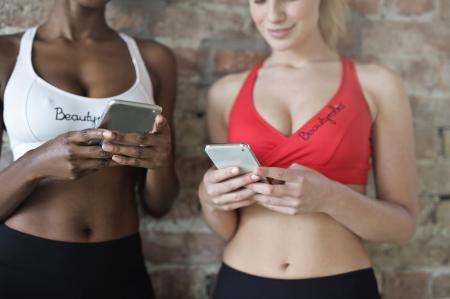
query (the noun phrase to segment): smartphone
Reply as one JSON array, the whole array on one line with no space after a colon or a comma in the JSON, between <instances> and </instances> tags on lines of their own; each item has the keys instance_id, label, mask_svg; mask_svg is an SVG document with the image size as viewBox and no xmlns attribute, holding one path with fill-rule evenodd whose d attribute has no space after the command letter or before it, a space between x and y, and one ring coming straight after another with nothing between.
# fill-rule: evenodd
<instances>
[{"instance_id":1,"label":"smartphone","mask_svg":"<svg viewBox=\"0 0 450 299\"><path fill-rule=\"evenodd\" d=\"M129 133L133 132L138 133L146 133L152 130L155 122L156 116L162 112L162 108L157 105L137 102L115 99L110 101L109 101L104 111L96 128L101 128L124 133ZM90 140L86 145L93 146L101 145L102 141L100 140ZM114 142L123 145L137 145L119 142Z\"/></svg>"},{"instance_id":2,"label":"smartphone","mask_svg":"<svg viewBox=\"0 0 450 299\"><path fill-rule=\"evenodd\" d=\"M234 166L239 167L241 173L247 173L251 172L257 168L260 164L248 144L234 143L227 144L209 144L205 146L205 151L206 153L217 168L220 169Z\"/></svg>"},{"instance_id":3,"label":"smartphone","mask_svg":"<svg viewBox=\"0 0 450 299\"><path fill-rule=\"evenodd\" d=\"M156 116L162 112L162 108L157 105L116 99L110 101L104 111L101 117L97 128L101 128L124 133L146 133L152 130L153 128Z\"/></svg>"}]
</instances>

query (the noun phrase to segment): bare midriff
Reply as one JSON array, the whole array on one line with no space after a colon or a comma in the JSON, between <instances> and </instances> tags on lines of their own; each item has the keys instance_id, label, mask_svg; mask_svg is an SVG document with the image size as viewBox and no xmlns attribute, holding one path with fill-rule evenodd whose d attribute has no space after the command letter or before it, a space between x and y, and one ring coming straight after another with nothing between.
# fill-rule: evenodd
<instances>
[{"instance_id":1,"label":"bare midriff","mask_svg":"<svg viewBox=\"0 0 450 299\"><path fill-rule=\"evenodd\" d=\"M223 259L226 264L238 270L255 275L272 278L283 279L298 279L333 275L371 267L370 260L360 238L328 215L323 213L311 213L292 216L272 211L262 206L256 204L240 210L240 220L238 229L234 237L228 244L225 250ZM351 188L359 192L364 192L364 186L351 185Z\"/></svg>"},{"instance_id":2,"label":"bare midriff","mask_svg":"<svg viewBox=\"0 0 450 299\"><path fill-rule=\"evenodd\" d=\"M41 181L34 191L5 223L9 227L19 231L43 238L71 242L96 242L116 239L131 235L138 231L138 216L136 207L134 185L135 178L134 169L127 167L114 168L101 170L74 181L52 180Z\"/></svg>"}]
</instances>

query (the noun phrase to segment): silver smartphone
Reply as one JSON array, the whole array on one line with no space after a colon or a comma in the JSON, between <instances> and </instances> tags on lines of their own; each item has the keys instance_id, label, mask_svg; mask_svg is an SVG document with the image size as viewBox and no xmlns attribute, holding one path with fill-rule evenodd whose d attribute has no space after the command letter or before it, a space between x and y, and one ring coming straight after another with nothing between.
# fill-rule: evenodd
<instances>
[{"instance_id":1,"label":"silver smartphone","mask_svg":"<svg viewBox=\"0 0 450 299\"><path fill-rule=\"evenodd\" d=\"M104 111L101 117L97 128L101 128L124 133L146 133L152 130L153 128L156 116L162 112L162 108L158 105L122 100L116 99L110 101Z\"/></svg>"},{"instance_id":2,"label":"silver smartphone","mask_svg":"<svg viewBox=\"0 0 450 299\"><path fill-rule=\"evenodd\" d=\"M220 169L234 166L239 167L241 173L247 173L251 172L256 169L260 165L257 159L248 144L232 143L227 144L209 144L205 146L205 151L206 153L217 168Z\"/></svg>"}]
</instances>

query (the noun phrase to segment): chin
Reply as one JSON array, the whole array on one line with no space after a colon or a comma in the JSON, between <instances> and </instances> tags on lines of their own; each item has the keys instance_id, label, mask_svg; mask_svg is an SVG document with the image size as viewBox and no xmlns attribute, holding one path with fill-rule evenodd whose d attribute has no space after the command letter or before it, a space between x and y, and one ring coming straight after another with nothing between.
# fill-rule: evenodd
<instances>
[{"instance_id":1,"label":"chin","mask_svg":"<svg viewBox=\"0 0 450 299\"><path fill-rule=\"evenodd\" d=\"M76 0L77 3L82 6L88 8L99 8L105 6L111 0Z\"/></svg>"},{"instance_id":2,"label":"chin","mask_svg":"<svg viewBox=\"0 0 450 299\"><path fill-rule=\"evenodd\" d=\"M279 40L267 39L266 37L266 41L272 50L277 51L285 51L294 48L295 43L291 40Z\"/></svg>"}]
</instances>

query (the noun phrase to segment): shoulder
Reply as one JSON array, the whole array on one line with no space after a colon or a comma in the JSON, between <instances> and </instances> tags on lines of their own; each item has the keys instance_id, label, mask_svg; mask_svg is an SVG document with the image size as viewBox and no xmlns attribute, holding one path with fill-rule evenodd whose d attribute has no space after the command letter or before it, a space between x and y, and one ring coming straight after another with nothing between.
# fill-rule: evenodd
<instances>
[{"instance_id":1,"label":"shoulder","mask_svg":"<svg viewBox=\"0 0 450 299\"><path fill-rule=\"evenodd\" d=\"M388 109L392 111L396 108L404 108L408 103L401 76L391 69L385 66L371 63L367 64L355 64L359 80L368 101L377 108L377 114Z\"/></svg>"},{"instance_id":2,"label":"shoulder","mask_svg":"<svg viewBox=\"0 0 450 299\"><path fill-rule=\"evenodd\" d=\"M4 64L15 60L17 56L20 44L20 39L22 34L20 33L21 34L5 35L0 35L0 62L3 66Z\"/></svg>"},{"instance_id":3,"label":"shoulder","mask_svg":"<svg viewBox=\"0 0 450 299\"><path fill-rule=\"evenodd\" d=\"M1 92L0 96L2 95L5 82L7 81L11 73L15 63L18 53L20 45L20 39L23 33L18 33L20 34L4 35L0 36L0 82Z\"/></svg>"},{"instance_id":4,"label":"shoulder","mask_svg":"<svg viewBox=\"0 0 450 299\"><path fill-rule=\"evenodd\" d=\"M17 34L4 35L0 35L0 53L4 55L7 54L11 54L11 52L18 49L20 44L20 40L23 33L15 33Z\"/></svg>"},{"instance_id":5,"label":"shoulder","mask_svg":"<svg viewBox=\"0 0 450 299\"><path fill-rule=\"evenodd\" d=\"M245 71L245 72L230 74L223 77L215 82L210 88L208 94L208 104L214 106L218 106L225 109L227 108L231 108L231 106L238 94L245 80L248 75L249 71Z\"/></svg>"},{"instance_id":6,"label":"shoulder","mask_svg":"<svg viewBox=\"0 0 450 299\"><path fill-rule=\"evenodd\" d=\"M148 40L136 39L137 44L145 63L149 66L155 69L168 68L174 68L176 65L176 59L174 54L172 50L168 47L160 43L153 40Z\"/></svg>"}]
</instances>

